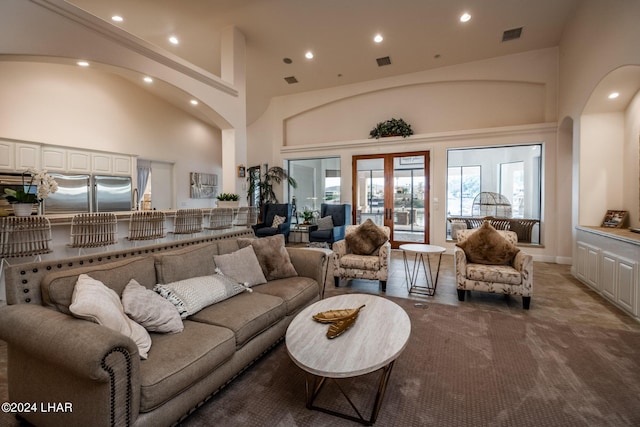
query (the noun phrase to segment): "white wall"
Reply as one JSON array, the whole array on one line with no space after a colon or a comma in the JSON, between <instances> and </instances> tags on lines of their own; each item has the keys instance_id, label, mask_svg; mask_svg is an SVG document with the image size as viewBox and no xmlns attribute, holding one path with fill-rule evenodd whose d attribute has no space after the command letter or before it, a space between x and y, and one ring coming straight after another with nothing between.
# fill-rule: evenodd
<instances>
[{"instance_id":1,"label":"white wall","mask_svg":"<svg viewBox=\"0 0 640 427\"><path fill-rule=\"evenodd\" d=\"M177 206L202 207L213 206L213 200L189 200L189 172L221 173L221 131L198 120L124 79L106 72L63 65L21 62L0 62L0 137L65 146L116 152L138 156L142 158L174 163Z\"/></svg>"},{"instance_id":2,"label":"white wall","mask_svg":"<svg viewBox=\"0 0 640 427\"><path fill-rule=\"evenodd\" d=\"M623 159L623 175L622 179L624 184L622 197L624 210L629 210L630 214L630 224L634 227L640 227L640 190L639 186L640 176L640 93L639 91L630 103L625 112Z\"/></svg>"},{"instance_id":3,"label":"white wall","mask_svg":"<svg viewBox=\"0 0 640 427\"><path fill-rule=\"evenodd\" d=\"M352 171L351 159L353 155L430 150L430 242L442 246L453 246L446 242L446 195L447 149L451 148L545 142L545 196L543 217L545 221L542 238L545 246L530 249L538 259L555 261L557 239L570 238L570 230L556 230L556 218L560 213L554 212L556 161L556 125L539 123L554 122L556 115L557 76L557 49L551 48L390 78L281 97L273 99L265 114L248 128L249 164L261 164L266 158L272 164L281 164L284 159L319 157L338 154L341 158L342 186L341 201L351 203ZM377 122L391 117L408 119L418 134L407 139L368 140L368 134ZM439 104L448 112L440 120L433 121L433 114ZM423 95L428 92L430 96L410 96L411 91L416 89ZM461 108L465 90L470 106ZM510 98L512 89L521 97L517 100ZM449 97L450 92L457 95L453 98Z\"/></svg>"},{"instance_id":4,"label":"white wall","mask_svg":"<svg viewBox=\"0 0 640 427\"><path fill-rule=\"evenodd\" d=\"M607 209L623 210L622 188L624 184L623 179L623 171L624 121L624 113L607 113L605 114L597 114L581 115L581 125L580 176L579 225L597 226L601 224Z\"/></svg>"}]
</instances>

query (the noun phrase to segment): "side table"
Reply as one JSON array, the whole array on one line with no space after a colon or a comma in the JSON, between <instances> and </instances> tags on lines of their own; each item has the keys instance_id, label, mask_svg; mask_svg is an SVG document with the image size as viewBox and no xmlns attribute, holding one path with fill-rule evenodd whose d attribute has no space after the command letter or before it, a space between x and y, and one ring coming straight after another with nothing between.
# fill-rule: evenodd
<instances>
[{"instance_id":1,"label":"side table","mask_svg":"<svg viewBox=\"0 0 640 427\"><path fill-rule=\"evenodd\" d=\"M404 244L399 247L403 252L403 256L405 269L405 273L408 284L408 292L430 296L435 295L442 255L446 250L446 248L434 245L422 244ZM435 279L433 277L429 255L438 255L438 261ZM417 285L420 268L421 266L425 277L425 285ZM407 256L408 253L414 253L413 268L410 268Z\"/></svg>"}]
</instances>

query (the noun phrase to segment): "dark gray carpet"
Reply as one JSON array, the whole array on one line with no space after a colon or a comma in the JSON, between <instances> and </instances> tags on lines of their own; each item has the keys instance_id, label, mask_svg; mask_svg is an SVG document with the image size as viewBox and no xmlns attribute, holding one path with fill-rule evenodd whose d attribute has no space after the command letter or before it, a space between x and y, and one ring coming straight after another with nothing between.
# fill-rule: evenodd
<instances>
[{"instance_id":1,"label":"dark gray carpet","mask_svg":"<svg viewBox=\"0 0 640 427\"><path fill-rule=\"evenodd\" d=\"M376 426L639 426L640 419L640 333L626 330L606 329L580 324L559 324L536 318L526 311L508 314L466 306L455 307L431 303L416 308L414 300L392 299L407 311L412 321L412 332L408 346L396 362ZM183 422L182 426L352 426L357 424L316 411L306 410L304 373L291 362L283 342ZM379 374L375 373L342 382L368 418ZM319 404L343 411L350 410L348 404L332 384L328 383ZM348 339L348 333L338 339Z\"/></svg>"}]
</instances>

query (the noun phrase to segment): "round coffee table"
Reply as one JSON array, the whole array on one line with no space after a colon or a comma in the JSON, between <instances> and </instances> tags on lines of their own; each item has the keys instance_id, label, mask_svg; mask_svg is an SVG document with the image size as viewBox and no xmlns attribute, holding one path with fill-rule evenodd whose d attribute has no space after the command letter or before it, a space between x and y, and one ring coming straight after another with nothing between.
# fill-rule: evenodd
<instances>
[{"instance_id":1,"label":"round coffee table","mask_svg":"<svg viewBox=\"0 0 640 427\"><path fill-rule=\"evenodd\" d=\"M403 252L406 279L408 282L408 292L421 294L430 296L434 295L436 290L442 254L446 251L446 248L434 245L422 244L405 244L398 246ZM438 262L435 280L433 278L429 256L431 254L438 255ZM420 267L421 265L425 278L425 285L418 285L417 282ZM410 268L407 257L407 253L414 253L413 268Z\"/></svg>"},{"instance_id":2,"label":"round coffee table","mask_svg":"<svg viewBox=\"0 0 640 427\"><path fill-rule=\"evenodd\" d=\"M374 295L360 294L346 294L319 301L306 308L296 316L289 326L286 333L286 345L288 353L295 364L306 372L306 386L307 408L318 410L368 425L374 424L377 417L394 362L407 345L411 330L411 325L408 315L400 306L389 300ZM371 416L368 420L362 416L349 397L345 396L356 413L357 417L314 406L314 401L326 379L350 378L370 373L381 369L381 376ZM328 310L356 308L366 305L360 312L355 324L341 335L333 339L328 339L326 335L329 325L317 322L311 318L314 314Z\"/></svg>"}]
</instances>

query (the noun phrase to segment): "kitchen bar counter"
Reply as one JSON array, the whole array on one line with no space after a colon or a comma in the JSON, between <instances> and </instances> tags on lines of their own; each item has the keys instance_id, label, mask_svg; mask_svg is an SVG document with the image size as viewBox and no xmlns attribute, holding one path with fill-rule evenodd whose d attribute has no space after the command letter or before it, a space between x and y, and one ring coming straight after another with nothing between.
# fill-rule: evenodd
<instances>
[{"instance_id":1,"label":"kitchen bar counter","mask_svg":"<svg viewBox=\"0 0 640 427\"><path fill-rule=\"evenodd\" d=\"M77 214L73 213L74 214L44 214L49 220L52 226L61 225L70 225L72 218ZM131 215L134 211L120 211L118 212L112 212L115 214L118 221L128 221ZM177 210L163 210L167 218L174 218Z\"/></svg>"}]
</instances>

